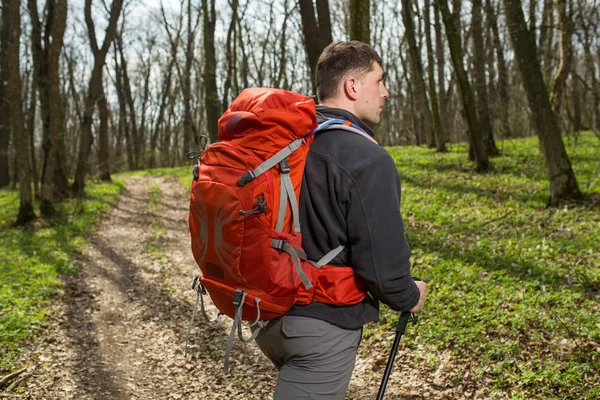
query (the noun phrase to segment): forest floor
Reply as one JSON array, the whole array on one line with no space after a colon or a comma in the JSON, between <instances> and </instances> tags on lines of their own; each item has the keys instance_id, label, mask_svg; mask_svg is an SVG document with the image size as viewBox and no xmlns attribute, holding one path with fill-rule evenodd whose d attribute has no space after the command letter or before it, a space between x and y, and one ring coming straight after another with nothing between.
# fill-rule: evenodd
<instances>
[{"instance_id":1,"label":"forest floor","mask_svg":"<svg viewBox=\"0 0 600 400\"><path fill-rule=\"evenodd\" d=\"M0 393L0 398L49 399L271 399L277 372L254 343L245 344L235 340L231 356L232 374L223 376L223 358L230 322L225 316L211 325L197 317L191 336L188 357L183 355L187 326L196 296L189 285L198 270L191 254L187 222L188 208L188 192L175 177L128 177L120 201L107 215L85 249L78 257L79 274L65 277L64 292L54 303L48 327L20 358L28 367L16 391ZM415 362L413 350L401 344L386 392L386 399L430 399L493 398L486 383L473 376L453 385L455 372L441 368L435 373ZM372 339L363 342L346 399L375 399L388 355L384 346L373 345Z\"/></svg>"}]
</instances>

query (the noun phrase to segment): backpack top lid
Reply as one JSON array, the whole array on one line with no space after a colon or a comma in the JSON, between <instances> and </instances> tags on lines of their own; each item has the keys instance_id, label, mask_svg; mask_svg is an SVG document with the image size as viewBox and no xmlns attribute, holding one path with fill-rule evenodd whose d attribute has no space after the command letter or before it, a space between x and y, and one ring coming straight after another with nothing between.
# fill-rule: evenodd
<instances>
[{"instance_id":1,"label":"backpack top lid","mask_svg":"<svg viewBox=\"0 0 600 400\"><path fill-rule=\"evenodd\" d=\"M247 88L242 91L218 121L219 139L250 150L256 151L260 157L263 151L266 157L282 147L282 143L288 144L293 141L307 136L317 127L316 108L314 101L309 97L296 93L280 89L266 88Z\"/></svg>"}]
</instances>

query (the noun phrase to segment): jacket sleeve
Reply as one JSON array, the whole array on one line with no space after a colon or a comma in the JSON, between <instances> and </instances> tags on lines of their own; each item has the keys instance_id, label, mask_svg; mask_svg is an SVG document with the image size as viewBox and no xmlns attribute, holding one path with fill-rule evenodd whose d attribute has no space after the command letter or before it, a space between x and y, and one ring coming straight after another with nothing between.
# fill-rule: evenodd
<instances>
[{"instance_id":1,"label":"jacket sleeve","mask_svg":"<svg viewBox=\"0 0 600 400\"><path fill-rule=\"evenodd\" d=\"M371 294L377 299L397 311L407 311L417 305L419 298L419 290L412 278L410 271L410 262L411 250L406 239L400 207L401 196L400 179L393 159L387 154L354 173L348 208L347 221L350 258L356 272L365 282Z\"/></svg>"}]
</instances>

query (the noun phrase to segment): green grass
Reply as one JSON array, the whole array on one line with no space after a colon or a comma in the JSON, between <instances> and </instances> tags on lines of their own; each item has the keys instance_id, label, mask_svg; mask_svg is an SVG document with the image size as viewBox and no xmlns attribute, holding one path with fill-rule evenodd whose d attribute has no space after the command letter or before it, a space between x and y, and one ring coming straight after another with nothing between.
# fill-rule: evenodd
<instances>
[{"instance_id":1,"label":"green grass","mask_svg":"<svg viewBox=\"0 0 600 400\"><path fill-rule=\"evenodd\" d=\"M4 189L0 191L0 375L14 368L13 361L21 345L25 340L35 338L45 324L48 311L48 300L59 292L62 286L60 275L75 273L77 268L73 260L75 254L82 248L86 238L93 231L104 212L118 199L122 183L118 181L114 183L88 183L83 201L70 200L57 204L61 217L50 220L39 220L29 226L16 228L14 224L19 206L18 191Z\"/></svg>"},{"instance_id":2,"label":"green grass","mask_svg":"<svg viewBox=\"0 0 600 400\"><path fill-rule=\"evenodd\" d=\"M466 365L474 372L491 378L496 389L509 391L514 399L595 398L600 397L600 259L598 249L600 241L600 208L590 200L585 204L546 209L549 187L536 138L499 142L505 155L493 159L494 173L476 175L466 163L465 146L452 146L448 154L438 154L423 148L390 148L403 182L402 209L409 241L413 250L413 273L428 282L429 298L420 322L407 337L407 343L426 345L436 353L450 352L455 366ZM597 199L600 192L600 142L590 134L583 134L575 146L569 146L567 150L582 189ZM382 330L393 330L396 318L389 309L384 309ZM429 360L435 370L439 360Z\"/></svg>"}]
</instances>

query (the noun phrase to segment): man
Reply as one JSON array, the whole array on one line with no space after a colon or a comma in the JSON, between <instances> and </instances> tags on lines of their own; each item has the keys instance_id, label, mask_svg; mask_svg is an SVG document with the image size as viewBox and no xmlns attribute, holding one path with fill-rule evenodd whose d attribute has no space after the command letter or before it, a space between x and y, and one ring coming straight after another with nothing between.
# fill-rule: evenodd
<instances>
[{"instance_id":1,"label":"man","mask_svg":"<svg viewBox=\"0 0 600 400\"><path fill-rule=\"evenodd\" d=\"M300 198L300 219L303 237L303 247L309 259L316 260L342 244L344 250L328 264L353 266L356 274L366 283L369 295L362 303L340 307L319 303L293 307L286 315L271 321L259 334L256 340L262 350L278 368L279 374L274 396L275 400L312 399L344 400L353 369L364 323L378 320L379 300L397 311L409 310L415 312L422 310L426 296L426 284L414 281L410 273L410 249L405 237L400 207L400 183L394 161L389 154L373 140L373 132L366 124L377 125L385 101L389 95L385 87L381 59L372 48L360 41L331 43L319 58L316 71L317 96L320 104L317 108L319 123L331 119L344 119L361 129L366 136L340 129L319 132L311 145L306 164Z\"/></svg>"}]
</instances>

